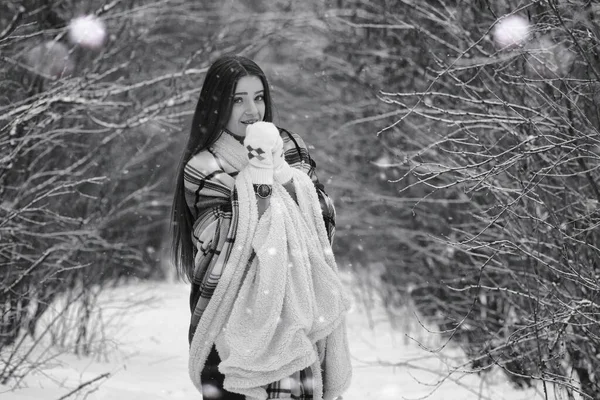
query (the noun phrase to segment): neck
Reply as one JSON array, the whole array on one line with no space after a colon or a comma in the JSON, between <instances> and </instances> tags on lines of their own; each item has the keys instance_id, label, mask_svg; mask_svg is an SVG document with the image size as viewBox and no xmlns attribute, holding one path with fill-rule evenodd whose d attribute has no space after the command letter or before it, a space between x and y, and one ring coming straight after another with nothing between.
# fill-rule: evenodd
<instances>
[{"instance_id":1,"label":"neck","mask_svg":"<svg viewBox=\"0 0 600 400\"><path fill-rule=\"evenodd\" d=\"M229 129L223 128L224 132L230 135L234 138L239 142L242 144L243 144L245 138L244 136L240 136L235 134L228 130Z\"/></svg>"}]
</instances>

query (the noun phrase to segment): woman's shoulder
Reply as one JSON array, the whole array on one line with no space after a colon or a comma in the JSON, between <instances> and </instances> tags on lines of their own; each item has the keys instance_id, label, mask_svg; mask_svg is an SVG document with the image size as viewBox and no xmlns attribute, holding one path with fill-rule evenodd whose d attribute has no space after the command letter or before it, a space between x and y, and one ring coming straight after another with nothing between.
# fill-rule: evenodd
<instances>
[{"instance_id":1,"label":"woman's shoulder","mask_svg":"<svg viewBox=\"0 0 600 400\"><path fill-rule=\"evenodd\" d=\"M279 128L283 143L285 158L290 166L303 170L309 174L312 163L307 146L301 136L286 129Z\"/></svg>"},{"instance_id":2,"label":"woman's shoulder","mask_svg":"<svg viewBox=\"0 0 600 400\"><path fill-rule=\"evenodd\" d=\"M306 144L300 135L296 133L284 128L278 127L281 136L284 142L284 147L289 147L293 144L301 150L306 150L308 149Z\"/></svg>"},{"instance_id":3,"label":"woman's shoulder","mask_svg":"<svg viewBox=\"0 0 600 400\"><path fill-rule=\"evenodd\" d=\"M213 172L221 169L219 164L216 158L213 153L209 149L205 149L193 155L186 164L185 167L186 170L199 172L203 175L208 175Z\"/></svg>"}]
</instances>

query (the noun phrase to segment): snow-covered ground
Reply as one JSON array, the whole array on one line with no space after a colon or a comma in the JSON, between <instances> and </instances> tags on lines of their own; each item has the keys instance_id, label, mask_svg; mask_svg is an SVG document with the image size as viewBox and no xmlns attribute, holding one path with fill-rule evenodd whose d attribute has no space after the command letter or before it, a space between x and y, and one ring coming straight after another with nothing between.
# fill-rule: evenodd
<instances>
[{"instance_id":1,"label":"snow-covered ground","mask_svg":"<svg viewBox=\"0 0 600 400\"><path fill-rule=\"evenodd\" d=\"M54 359L49 366L29 376L24 383L25 387L12 392L5 386L0 386L0 400L59 399L84 383L110 373L67 398L94 400L106 399L117 400L202 399L188 378L187 370L188 286L178 283L141 283L105 292L101 300L105 305L104 314L114 316L106 328L105 338L110 338L107 358L79 357L65 353ZM421 348L417 341L428 346L437 346L438 337L424 330L409 312L401 316L399 327L393 328L381 305L376 305L368 314L360 301L355 301L355 305L348 317L348 328L354 367L353 383L343 400L390 400L401 399L466 400L477 399L512 400L542 398L538 393L513 389L500 374L485 375L483 380L478 374L455 372L448 378L447 373L459 363L460 351L449 346L439 353L433 354ZM135 300L138 304L122 309Z\"/></svg>"}]
</instances>

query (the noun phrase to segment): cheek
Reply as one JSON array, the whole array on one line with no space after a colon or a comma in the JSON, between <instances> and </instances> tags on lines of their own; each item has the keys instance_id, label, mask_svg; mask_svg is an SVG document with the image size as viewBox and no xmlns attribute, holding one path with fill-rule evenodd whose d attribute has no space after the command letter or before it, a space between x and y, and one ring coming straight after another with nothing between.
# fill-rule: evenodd
<instances>
[{"instance_id":1,"label":"cheek","mask_svg":"<svg viewBox=\"0 0 600 400\"><path fill-rule=\"evenodd\" d=\"M229 124L233 124L237 122L240 118L241 114L239 107L234 106L232 109L231 114L231 115L228 122Z\"/></svg>"}]
</instances>

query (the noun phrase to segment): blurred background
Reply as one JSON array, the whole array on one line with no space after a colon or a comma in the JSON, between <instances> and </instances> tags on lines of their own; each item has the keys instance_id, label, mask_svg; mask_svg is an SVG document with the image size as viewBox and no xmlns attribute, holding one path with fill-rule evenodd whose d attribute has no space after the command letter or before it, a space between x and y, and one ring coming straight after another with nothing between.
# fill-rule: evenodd
<instances>
[{"instance_id":1,"label":"blurred background","mask_svg":"<svg viewBox=\"0 0 600 400\"><path fill-rule=\"evenodd\" d=\"M600 6L596 1L428 0L302 0L195 1L175 0L5 0L0 5L0 351L0 383L28 374L26 357L17 356L27 342L22 338L46 336L82 355L95 350L92 323L98 323L97 297L107 288L137 281L175 279L169 260L169 217L175 171L188 135L193 110L208 66L220 55L232 52L250 57L264 69L272 87L277 124L303 136L317 164L319 178L336 204L338 216L334 249L339 266L358 278L352 289L368 304L374 292L383 297L389 310L409 308L440 329L443 336L464 348L472 369L482 374L498 366L514 384L523 388L536 382L563 388L566 398L600 398L599 250L600 152ZM67 299L51 326L39 330L38 321L56 298ZM60 316L71 315L68 325Z\"/></svg>"}]
</instances>

